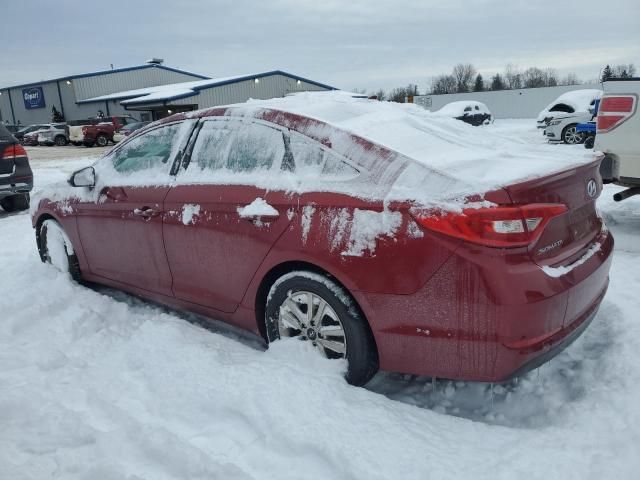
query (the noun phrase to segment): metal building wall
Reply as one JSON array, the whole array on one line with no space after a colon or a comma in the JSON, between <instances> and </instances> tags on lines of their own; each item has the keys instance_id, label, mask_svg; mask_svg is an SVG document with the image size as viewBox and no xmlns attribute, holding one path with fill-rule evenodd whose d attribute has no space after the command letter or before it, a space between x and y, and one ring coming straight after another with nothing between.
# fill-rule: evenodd
<instances>
[{"instance_id":1,"label":"metal building wall","mask_svg":"<svg viewBox=\"0 0 640 480\"><path fill-rule=\"evenodd\" d=\"M289 93L307 91L325 91L328 89L301 80L299 84L297 80L293 78L278 74L260 78L258 84L253 80L249 80L225 85L208 88L200 91L198 95L168 102L175 105L182 105L197 104L199 108L206 108L221 105L244 102L251 98L256 99L266 99L282 97Z\"/></svg>"},{"instance_id":2,"label":"metal building wall","mask_svg":"<svg viewBox=\"0 0 640 480\"><path fill-rule=\"evenodd\" d=\"M76 101L82 100L112 93L166 84L177 83L188 81L200 80L201 78L182 73L151 66L150 68L130 70L79 78L72 80L72 86L74 90Z\"/></svg>"},{"instance_id":3,"label":"metal building wall","mask_svg":"<svg viewBox=\"0 0 640 480\"><path fill-rule=\"evenodd\" d=\"M47 123L51 121L51 107L54 106L65 115L66 120L75 120L95 116L99 110L111 115L121 115L129 113L117 102L113 102L97 104L76 104L80 100L121 91L187 81L201 80L201 78L179 72L151 66L146 68L123 71L107 72L99 75L70 79L68 85L67 80L49 81L28 85L35 87L42 87L45 101L45 107L31 110L25 108L22 94L23 86L0 90L0 119L13 123L14 119L11 112L11 103L16 122L26 125L37 123Z\"/></svg>"},{"instance_id":4,"label":"metal building wall","mask_svg":"<svg viewBox=\"0 0 640 480\"><path fill-rule=\"evenodd\" d=\"M527 89L477 92L460 94L426 95L414 97L414 103L420 104L431 111L435 111L450 102L465 100L475 100L486 104L495 118L536 118L541 110L563 93L580 89L602 89L601 84L586 84L580 85L535 88Z\"/></svg>"}]
</instances>

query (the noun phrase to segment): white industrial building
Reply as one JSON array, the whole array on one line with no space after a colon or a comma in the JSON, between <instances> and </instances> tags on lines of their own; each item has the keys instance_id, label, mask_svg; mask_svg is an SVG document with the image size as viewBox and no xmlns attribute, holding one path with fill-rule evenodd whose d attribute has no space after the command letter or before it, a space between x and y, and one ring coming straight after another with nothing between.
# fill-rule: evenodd
<instances>
[{"instance_id":1,"label":"white industrial building","mask_svg":"<svg viewBox=\"0 0 640 480\"><path fill-rule=\"evenodd\" d=\"M335 89L330 86L278 70L241 76L212 79L206 76L162 65L162 60L154 59L143 65L63 77L4 88L0 88L0 120L7 123L26 125L51 122L53 106L68 120L79 120L100 115L111 116L131 115L141 120L154 120L176 112L246 101L250 98L265 99L284 96L289 93L301 91L322 91Z\"/></svg>"},{"instance_id":2,"label":"white industrial building","mask_svg":"<svg viewBox=\"0 0 640 480\"><path fill-rule=\"evenodd\" d=\"M430 95L413 96L413 102L420 105L429 110L436 111L448 103L456 101L473 100L481 102L487 105L494 118L536 118L541 111L563 93L580 89L602 89L602 84L591 84L575 85L492 91L475 92L454 94Z\"/></svg>"}]
</instances>

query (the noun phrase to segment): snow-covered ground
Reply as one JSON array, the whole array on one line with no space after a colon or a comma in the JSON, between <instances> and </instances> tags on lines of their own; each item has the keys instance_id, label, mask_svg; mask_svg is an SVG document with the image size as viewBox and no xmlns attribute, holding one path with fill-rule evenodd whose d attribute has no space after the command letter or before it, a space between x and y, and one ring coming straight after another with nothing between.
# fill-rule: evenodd
<instances>
[{"instance_id":1,"label":"snow-covered ground","mask_svg":"<svg viewBox=\"0 0 640 480\"><path fill-rule=\"evenodd\" d=\"M381 373L365 388L349 387L341 378L342 363L324 360L300 341L282 341L264 353L259 344L220 327L206 330L186 320L196 320L108 289L93 290L76 284L39 260L28 214L0 215L0 271L3 275L0 314L0 479L242 479L485 479L638 479L640 470L640 196L615 204L610 198L616 187L606 187L599 206L617 240L609 291L593 324L577 342L547 365L517 381L500 387ZM66 178L70 172L89 163L98 150L51 147L28 150L39 186ZM534 121L500 121L489 127L532 144L545 142ZM582 149L558 144L557 149Z\"/></svg>"}]
</instances>

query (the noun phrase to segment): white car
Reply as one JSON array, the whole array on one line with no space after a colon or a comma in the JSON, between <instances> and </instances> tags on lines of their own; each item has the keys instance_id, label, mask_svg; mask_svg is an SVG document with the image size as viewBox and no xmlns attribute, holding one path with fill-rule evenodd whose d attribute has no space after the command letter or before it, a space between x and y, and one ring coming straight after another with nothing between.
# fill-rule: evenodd
<instances>
[{"instance_id":1,"label":"white car","mask_svg":"<svg viewBox=\"0 0 640 480\"><path fill-rule=\"evenodd\" d=\"M592 112L596 100L601 97L603 91L596 89L583 89L567 92L561 95L544 109L540 113L537 119L537 126L544 129L543 133L550 142L563 142L569 144L575 144L582 143L585 138L583 133L576 132L576 128L577 124L587 122L591 120L593 116Z\"/></svg>"},{"instance_id":2,"label":"white car","mask_svg":"<svg viewBox=\"0 0 640 480\"><path fill-rule=\"evenodd\" d=\"M47 129L43 129L38 131L37 141L39 145L53 146L54 145L60 146L64 146L68 144L69 140L66 132L64 124L50 124Z\"/></svg>"}]
</instances>

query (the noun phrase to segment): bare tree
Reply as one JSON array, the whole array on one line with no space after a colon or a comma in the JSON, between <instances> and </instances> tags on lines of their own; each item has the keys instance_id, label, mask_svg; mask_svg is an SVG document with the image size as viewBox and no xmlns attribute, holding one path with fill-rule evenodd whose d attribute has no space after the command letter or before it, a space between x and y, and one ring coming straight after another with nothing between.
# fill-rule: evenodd
<instances>
[{"instance_id":1,"label":"bare tree","mask_svg":"<svg viewBox=\"0 0 640 480\"><path fill-rule=\"evenodd\" d=\"M455 78L451 75L439 75L432 80L432 84L431 91L432 94L447 94L456 92L457 83Z\"/></svg>"},{"instance_id":2,"label":"bare tree","mask_svg":"<svg viewBox=\"0 0 640 480\"><path fill-rule=\"evenodd\" d=\"M387 99L386 94L384 90L383 89L379 89L374 95L376 96L379 101L383 101Z\"/></svg>"},{"instance_id":3,"label":"bare tree","mask_svg":"<svg viewBox=\"0 0 640 480\"><path fill-rule=\"evenodd\" d=\"M569 73L567 76L562 79L560 83L563 85L577 85L581 83L580 79L578 77L575 73Z\"/></svg>"},{"instance_id":4,"label":"bare tree","mask_svg":"<svg viewBox=\"0 0 640 480\"><path fill-rule=\"evenodd\" d=\"M546 73L542 70L536 67L531 67L524 71L522 75L524 88L535 88L547 86L547 77Z\"/></svg>"},{"instance_id":5,"label":"bare tree","mask_svg":"<svg viewBox=\"0 0 640 480\"><path fill-rule=\"evenodd\" d=\"M505 68L504 78L505 88L510 89L518 89L523 88L523 75L517 66L512 64L508 64Z\"/></svg>"},{"instance_id":6,"label":"bare tree","mask_svg":"<svg viewBox=\"0 0 640 480\"><path fill-rule=\"evenodd\" d=\"M455 66L453 70L452 74L456 82L456 91L459 93L465 93L471 90L472 83L477 71L475 69L472 64L464 64L460 63Z\"/></svg>"}]
</instances>

